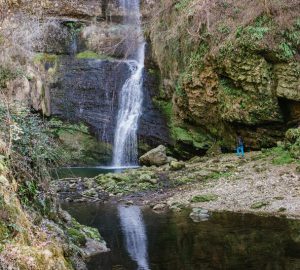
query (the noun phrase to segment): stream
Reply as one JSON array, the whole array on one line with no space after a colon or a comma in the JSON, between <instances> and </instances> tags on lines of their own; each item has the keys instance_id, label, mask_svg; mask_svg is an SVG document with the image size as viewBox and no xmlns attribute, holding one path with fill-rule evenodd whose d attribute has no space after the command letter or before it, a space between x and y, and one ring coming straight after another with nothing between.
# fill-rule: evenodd
<instances>
[{"instance_id":1,"label":"stream","mask_svg":"<svg viewBox=\"0 0 300 270\"><path fill-rule=\"evenodd\" d=\"M271 217L262 217L250 214L226 213L212 213L208 220L196 223L189 218L190 208L179 212L154 213L150 208L141 209L136 206L127 206L112 204L79 204L69 203L62 206L81 223L97 228L106 241L111 252L94 257L88 264L89 270L107 270L111 269L118 270L183 270L216 269L256 269L300 269L300 221Z\"/></svg>"}]
</instances>

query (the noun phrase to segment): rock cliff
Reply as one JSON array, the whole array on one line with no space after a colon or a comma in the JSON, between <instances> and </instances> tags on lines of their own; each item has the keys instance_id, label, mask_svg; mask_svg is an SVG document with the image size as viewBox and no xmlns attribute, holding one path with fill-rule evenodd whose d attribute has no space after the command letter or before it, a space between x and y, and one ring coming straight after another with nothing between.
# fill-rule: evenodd
<instances>
[{"instance_id":1,"label":"rock cliff","mask_svg":"<svg viewBox=\"0 0 300 270\"><path fill-rule=\"evenodd\" d=\"M251 3L243 1L158 1L153 14L158 15L149 20L148 27L149 38L153 47L153 55L162 74L160 103L162 111L169 107L169 123L173 136L180 145L185 141L175 128L179 127L184 130L186 134L191 134L198 127L197 133L207 134L198 138L190 136L195 147L195 141L199 143L211 141L201 146L206 148L216 140L223 149L234 150L237 131L245 138L247 148L256 149L275 145L277 141L282 139L287 128L297 124L300 120L299 110L300 106L299 40L300 34L299 13L300 1L283 1L279 2L271 1L252 1Z\"/></svg>"}]
</instances>

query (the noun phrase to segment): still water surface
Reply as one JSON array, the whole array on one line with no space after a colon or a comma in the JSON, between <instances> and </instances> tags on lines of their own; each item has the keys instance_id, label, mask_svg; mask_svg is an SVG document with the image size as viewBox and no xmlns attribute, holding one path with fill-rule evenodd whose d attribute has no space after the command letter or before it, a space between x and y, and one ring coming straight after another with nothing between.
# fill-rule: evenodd
<instances>
[{"instance_id":1,"label":"still water surface","mask_svg":"<svg viewBox=\"0 0 300 270\"><path fill-rule=\"evenodd\" d=\"M55 179L71 178L76 177L81 177L92 178L99 175L99 174L114 173L119 173L129 168L137 168L137 166L132 166L130 167L66 167L54 169L52 172L52 177Z\"/></svg>"},{"instance_id":2,"label":"still water surface","mask_svg":"<svg viewBox=\"0 0 300 270\"><path fill-rule=\"evenodd\" d=\"M300 222L283 218L263 217L247 214L213 213L209 220L198 223L194 223L189 217L190 210L185 210L179 213L168 212L164 214L158 214L148 209L144 209L139 214L144 227L145 237L139 240L143 239L145 246L140 246L140 251L146 252L145 259L150 270L185 270L234 269L238 270L249 269L258 270L262 269L271 270L284 269L289 270L300 269ZM135 270L140 269L135 257L127 250L128 246L126 236L129 232L124 231L124 223L120 214L120 206L109 204L100 205L94 204L68 204L63 206L81 223L98 228L101 234L106 240L111 252L93 258L89 264L89 270Z\"/></svg>"}]
</instances>

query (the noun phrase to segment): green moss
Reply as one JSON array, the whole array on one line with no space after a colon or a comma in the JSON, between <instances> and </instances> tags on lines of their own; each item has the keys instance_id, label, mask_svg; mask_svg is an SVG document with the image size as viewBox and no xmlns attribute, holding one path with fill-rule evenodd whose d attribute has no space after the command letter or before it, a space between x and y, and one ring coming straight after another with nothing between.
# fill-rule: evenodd
<instances>
[{"instance_id":1,"label":"green moss","mask_svg":"<svg viewBox=\"0 0 300 270\"><path fill-rule=\"evenodd\" d=\"M215 172L213 173L206 178L211 179L216 179L214 180L221 178L226 178L232 175L232 172Z\"/></svg>"},{"instance_id":2,"label":"green moss","mask_svg":"<svg viewBox=\"0 0 300 270\"><path fill-rule=\"evenodd\" d=\"M300 45L300 32L299 19L294 22L294 23L290 28L283 31L281 33L282 40L278 47L277 57L281 60L289 60L293 58L296 55L298 46Z\"/></svg>"},{"instance_id":3,"label":"green moss","mask_svg":"<svg viewBox=\"0 0 300 270\"><path fill-rule=\"evenodd\" d=\"M176 5L175 3L175 8L178 10L183 10L188 7L188 6L191 1L192 0L183 0L179 1Z\"/></svg>"},{"instance_id":4,"label":"green moss","mask_svg":"<svg viewBox=\"0 0 300 270\"><path fill-rule=\"evenodd\" d=\"M43 53L39 53L34 56L34 63L38 64L40 63L44 63L49 62L47 63L52 63L54 64L58 59L58 55L52 54Z\"/></svg>"},{"instance_id":5,"label":"green moss","mask_svg":"<svg viewBox=\"0 0 300 270\"><path fill-rule=\"evenodd\" d=\"M84 246L86 242L86 238L84 234L79 230L75 228L68 228L67 231L68 234L71 239L76 245L80 246Z\"/></svg>"},{"instance_id":6,"label":"green moss","mask_svg":"<svg viewBox=\"0 0 300 270\"><path fill-rule=\"evenodd\" d=\"M79 165L96 165L100 162L104 163L108 162L111 158L111 145L103 142L97 141L97 139L91 135L88 128L85 124L81 123L75 123L77 124L62 121L56 118L52 118L50 121L51 132L61 143L61 145L67 155L66 162L72 165L74 164Z\"/></svg>"},{"instance_id":7,"label":"green moss","mask_svg":"<svg viewBox=\"0 0 300 270\"><path fill-rule=\"evenodd\" d=\"M285 138L291 143L295 143L299 138L300 140L300 128L291 128L293 129L289 129L285 134Z\"/></svg>"},{"instance_id":8,"label":"green moss","mask_svg":"<svg viewBox=\"0 0 300 270\"><path fill-rule=\"evenodd\" d=\"M271 148L263 151L265 156L268 156L272 158L272 163L276 165L283 165L292 163L297 161L295 159L289 150L282 146L278 146L278 147Z\"/></svg>"},{"instance_id":9,"label":"green moss","mask_svg":"<svg viewBox=\"0 0 300 270\"><path fill-rule=\"evenodd\" d=\"M173 105L171 101L157 100L153 100L154 105L161 111L166 118L168 122L168 124L170 124L172 120L173 110Z\"/></svg>"},{"instance_id":10,"label":"green moss","mask_svg":"<svg viewBox=\"0 0 300 270\"><path fill-rule=\"evenodd\" d=\"M194 196L191 200L192 203L202 202L206 202L215 201L218 199L218 196L214 194L205 194L203 195L198 195Z\"/></svg>"},{"instance_id":11,"label":"green moss","mask_svg":"<svg viewBox=\"0 0 300 270\"><path fill-rule=\"evenodd\" d=\"M79 59L91 59L108 60L113 60L113 58L111 57L106 55L102 55L92 51L86 50L88 51L81 52L77 54L76 53L76 58Z\"/></svg>"},{"instance_id":12,"label":"green moss","mask_svg":"<svg viewBox=\"0 0 300 270\"><path fill-rule=\"evenodd\" d=\"M158 100L154 100L154 105L163 113L167 120L169 128L170 128L172 138L176 140L177 141L183 142L194 146L194 147L199 149L203 148L207 148L210 144L210 140L206 134L199 129L195 130L196 129L189 129L184 127L184 125L179 126L179 124L175 121L173 111L173 106L171 101Z\"/></svg>"},{"instance_id":13,"label":"green moss","mask_svg":"<svg viewBox=\"0 0 300 270\"><path fill-rule=\"evenodd\" d=\"M2 243L8 240L11 236L11 232L8 227L6 223L0 220L0 243Z\"/></svg>"},{"instance_id":14,"label":"green moss","mask_svg":"<svg viewBox=\"0 0 300 270\"><path fill-rule=\"evenodd\" d=\"M242 88L235 87L234 81L228 78L221 78L219 86L218 101L218 105L219 109L222 119L232 122L236 122L252 124L258 124L264 122L264 121L281 120L281 116L278 109L277 101L275 100L269 95L262 93L258 93L247 91Z\"/></svg>"},{"instance_id":15,"label":"green moss","mask_svg":"<svg viewBox=\"0 0 300 270\"><path fill-rule=\"evenodd\" d=\"M259 209L268 205L269 205L269 202L257 202L253 203L250 207L252 209Z\"/></svg>"}]
</instances>

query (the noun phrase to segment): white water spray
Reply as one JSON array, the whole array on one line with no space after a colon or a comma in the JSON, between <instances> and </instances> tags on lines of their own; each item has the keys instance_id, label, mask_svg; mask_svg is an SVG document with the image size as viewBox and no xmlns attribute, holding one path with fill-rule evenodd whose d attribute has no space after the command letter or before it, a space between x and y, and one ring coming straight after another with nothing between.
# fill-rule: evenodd
<instances>
[{"instance_id":1,"label":"white water spray","mask_svg":"<svg viewBox=\"0 0 300 270\"><path fill-rule=\"evenodd\" d=\"M113 166L117 167L137 165L137 136L138 122L141 115L143 98L143 75L145 51L145 44L142 33L141 24L139 4L139 0L121 0L121 5L126 15L124 21L129 27L129 34L126 40L126 45L130 60L125 61L129 67L131 74L124 84L120 93L119 102L119 110L117 118L117 123L115 132L113 154ZM130 53L134 50L135 48L135 53Z\"/></svg>"},{"instance_id":2,"label":"white water spray","mask_svg":"<svg viewBox=\"0 0 300 270\"><path fill-rule=\"evenodd\" d=\"M150 270L148 261L147 242L147 238L144 224L141 211L139 207L135 206L128 206L128 207L119 205L118 210L120 219L122 231L124 236L127 250L131 258L136 262L138 266L137 270Z\"/></svg>"}]
</instances>

